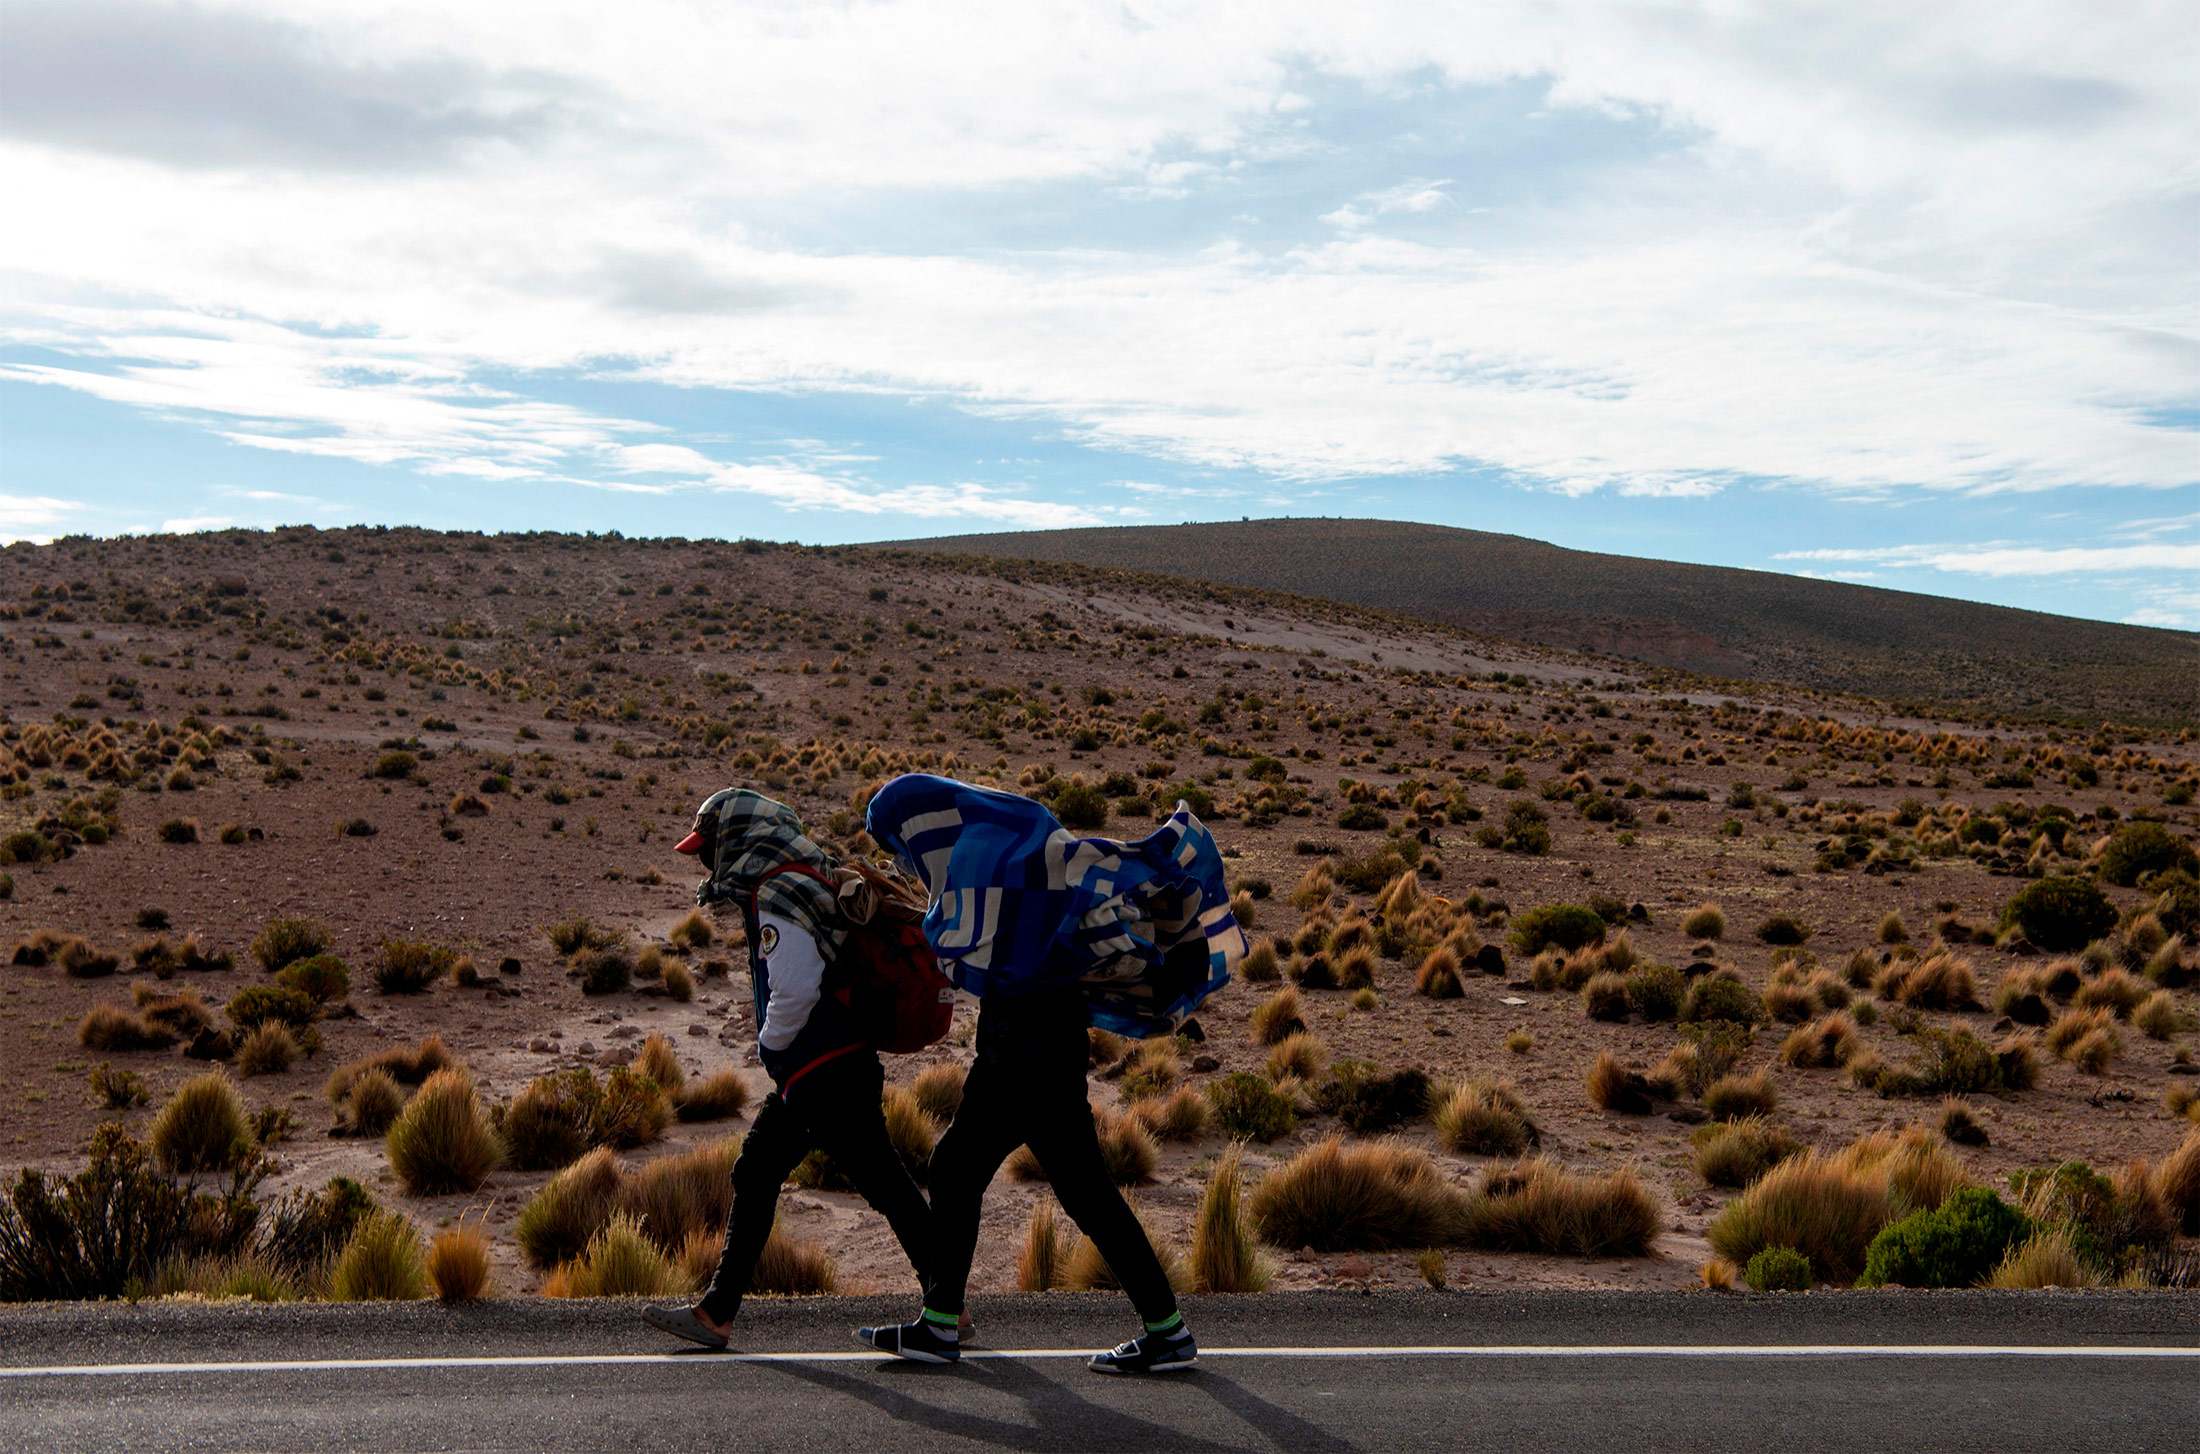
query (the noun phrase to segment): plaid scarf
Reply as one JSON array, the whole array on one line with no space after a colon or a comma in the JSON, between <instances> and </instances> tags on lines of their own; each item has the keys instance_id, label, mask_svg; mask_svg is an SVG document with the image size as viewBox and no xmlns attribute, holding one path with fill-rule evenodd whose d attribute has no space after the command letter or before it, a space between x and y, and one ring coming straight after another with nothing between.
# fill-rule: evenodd
<instances>
[{"instance_id":1,"label":"plaid scarf","mask_svg":"<svg viewBox=\"0 0 2200 1454\"><path fill-rule=\"evenodd\" d=\"M724 789L708 798L697 811L695 826L704 836L698 858L710 872L695 890L699 906L732 901L746 914L755 894L756 910L799 925L816 937L829 963L838 952L848 930L832 890L803 872L783 872L757 888L764 875L784 865L801 864L833 878L839 861L806 836L799 816L788 806L747 789Z\"/></svg>"},{"instance_id":2,"label":"plaid scarf","mask_svg":"<svg viewBox=\"0 0 2200 1454\"><path fill-rule=\"evenodd\" d=\"M921 773L888 781L868 805L867 830L919 875L933 899L923 928L957 986L979 996L1028 994L1074 982L1083 990L1099 1027L1135 1037L1167 1033L1229 978L1230 969L1246 952L1246 939L1231 912L1221 856L1212 836L1182 802L1158 831L1139 842L1073 837L1041 803Z\"/></svg>"}]
</instances>

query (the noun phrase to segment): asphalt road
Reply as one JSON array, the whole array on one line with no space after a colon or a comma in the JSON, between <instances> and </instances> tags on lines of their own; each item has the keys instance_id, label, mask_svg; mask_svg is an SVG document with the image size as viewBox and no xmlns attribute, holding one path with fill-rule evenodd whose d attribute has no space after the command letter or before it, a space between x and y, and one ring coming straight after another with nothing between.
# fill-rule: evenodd
<instances>
[{"instance_id":1,"label":"asphalt road","mask_svg":"<svg viewBox=\"0 0 2200 1454\"><path fill-rule=\"evenodd\" d=\"M738 1357L687 1352L637 1323L634 1303L513 1301L463 1309L416 1306L52 1306L0 1309L0 1449L313 1449L1005 1448L1024 1449L1879 1449L2185 1449L2200 1447L2200 1295L2151 1293L1479 1294L1286 1294L1188 1304L1205 1356L1198 1371L1165 1380L1115 1380L1088 1373L1081 1354L1129 1332L1126 1305L1108 1296L979 1299L980 1356L949 1370L877 1360L848 1341L853 1325L906 1314L898 1300L755 1301L744 1311Z\"/></svg>"}]
</instances>

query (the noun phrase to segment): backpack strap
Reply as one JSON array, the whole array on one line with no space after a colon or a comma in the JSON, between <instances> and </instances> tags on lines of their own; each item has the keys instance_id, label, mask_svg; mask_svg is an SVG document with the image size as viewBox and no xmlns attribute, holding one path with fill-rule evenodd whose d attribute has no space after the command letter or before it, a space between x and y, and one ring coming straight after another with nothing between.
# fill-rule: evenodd
<instances>
[{"instance_id":1,"label":"backpack strap","mask_svg":"<svg viewBox=\"0 0 2200 1454\"><path fill-rule=\"evenodd\" d=\"M837 905L838 882L829 875L807 863L789 862L777 866L760 876L752 889L750 907L752 920L760 913L759 902L762 887L771 880L786 873L798 873L819 883L835 896Z\"/></svg>"}]
</instances>

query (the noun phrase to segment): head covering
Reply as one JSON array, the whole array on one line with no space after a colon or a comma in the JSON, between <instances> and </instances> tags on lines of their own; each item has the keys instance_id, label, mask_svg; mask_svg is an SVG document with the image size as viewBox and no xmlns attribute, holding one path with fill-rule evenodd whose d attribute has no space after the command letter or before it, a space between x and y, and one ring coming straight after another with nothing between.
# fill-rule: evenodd
<instances>
[{"instance_id":1,"label":"head covering","mask_svg":"<svg viewBox=\"0 0 2200 1454\"><path fill-rule=\"evenodd\" d=\"M1246 939L1232 913L1220 854L1211 834L1181 801L1160 830L1138 842L1074 837L1040 802L931 775L909 774L893 778L873 796L866 817L871 837L898 854L925 884L932 901L923 928L956 985L978 996L1032 994L1073 982L1086 992L1096 1026L1134 1037L1167 1032L1224 983L1246 951Z\"/></svg>"},{"instance_id":2,"label":"head covering","mask_svg":"<svg viewBox=\"0 0 2200 1454\"><path fill-rule=\"evenodd\" d=\"M747 789L726 789L710 796L697 811L695 826L703 840L698 856L709 874L695 890L699 906L731 901L747 912L754 896L757 910L800 925L818 939L828 961L837 952L846 931L845 921L836 910L834 890L806 873L790 870L765 879L774 869L799 864L834 879L839 862L806 835L800 818L789 806Z\"/></svg>"}]
</instances>

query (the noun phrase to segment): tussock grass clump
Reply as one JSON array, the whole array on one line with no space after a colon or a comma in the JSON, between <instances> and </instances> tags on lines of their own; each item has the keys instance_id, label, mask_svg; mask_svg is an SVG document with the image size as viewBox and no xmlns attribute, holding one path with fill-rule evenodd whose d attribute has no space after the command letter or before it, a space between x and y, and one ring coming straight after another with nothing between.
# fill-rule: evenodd
<instances>
[{"instance_id":1,"label":"tussock grass clump","mask_svg":"<svg viewBox=\"0 0 2200 1454\"><path fill-rule=\"evenodd\" d=\"M391 1125L385 1142L392 1169L413 1195L434 1195L476 1190L504 1160L504 1147L479 1102L472 1081L462 1070L442 1070L431 1076Z\"/></svg>"},{"instance_id":2,"label":"tussock grass clump","mask_svg":"<svg viewBox=\"0 0 2200 1454\"><path fill-rule=\"evenodd\" d=\"M2121 968L2111 968L2080 985L2071 1000L2075 1009L2107 1009L2118 1019L2128 1019L2153 991L2149 984Z\"/></svg>"},{"instance_id":3,"label":"tussock grass clump","mask_svg":"<svg viewBox=\"0 0 2200 1454\"><path fill-rule=\"evenodd\" d=\"M1589 1102L1599 1109L1618 1114L1647 1115L1652 1111L1654 1100L1671 1098L1648 1078L1624 1065L1610 1050L1599 1051L1586 1077L1585 1083Z\"/></svg>"},{"instance_id":4,"label":"tussock grass clump","mask_svg":"<svg viewBox=\"0 0 2200 1454\"><path fill-rule=\"evenodd\" d=\"M666 1297L686 1291L685 1280L661 1250L641 1230L631 1217L615 1213L594 1233L579 1256L563 1268L563 1297L633 1296Z\"/></svg>"},{"instance_id":5,"label":"tussock grass clump","mask_svg":"<svg viewBox=\"0 0 2200 1454\"><path fill-rule=\"evenodd\" d=\"M1194 1223L1190 1273L1193 1287L1204 1293L1245 1294L1263 1292L1273 1279L1274 1269L1258 1249L1257 1240L1242 1210L1242 1149L1234 1145L1219 1157L1210 1173Z\"/></svg>"},{"instance_id":6,"label":"tussock grass clump","mask_svg":"<svg viewBox=\"0 0 2200 1454\"><path fill-rule=\"evenodd\" d=\"M882 1110L889 1139L914 1178L921 1183L927 1180L930 1159L940 1134L939 1125L923 1108L909 1088L889 1084L882 1093ZM1109 1149L1103 1137L1103 1153ZM1150 1173L1150 1160L1145 1170Z\"/></svg>"},{"instance_id":7,"label":"tussock grass clump","mask_svg":"<svg viewBox=\"0 0 2200 1454\"><path fill-rule=\"evenodd\" d=\"M104 1053L120 1053L164 1049L176 1043L177 1035L166 1027L113 1004L101 1003L90 1009L78 1026L78 1041L83 1048Z\"/></svg>"},{"instance_id":8,"label":"tussock grass clump","mask_svg":"<svg viewBox=\"0 0 2200 1454\"><path fill-rule=\"evenodd\" d=\"M2053 978L2046 965L2015 969L2005 975L1995 992L1993 1006L1997 1014L2007 1016L2020 1025L2046 1026L2054 1015L2048 999Z\"/></svg>"},{"instance_id":9,"label":"tussock grass clump","mask_svg":"<svg viewBox=\"0 0 2200 1454\"><path fill-rule=\"evenodd\" d=\"M1280 1081L1289 1076L1310 1082L1318 1078L1327 1067L1329 1058L1326 1043L1319 1037L1303 1030L1287 1037L1272 1048L1266 1060L1265 1069L1271 1081Z\"/></svg>"},{"instance_id":10,"label":"tussock grass clump","mask_svg":"<svg viewBox=\"0 0 2200 1454\"><path fill-rule=\"evenodd\" d=\"M1063 1286L1072 1291L1116 1290L1120 1288L1120 1281L1092 1241L1081 1233L1075 1237L1063 1265ZM1171 1287L1180 1295L1191 1291L1191 1275L1180 1252L1134 1203L1133 1209Z\"/></svg>"},{"instance_id":11,"label":"tussock grass clump","mask_svg":"<svg viewBox=\"0 0 2200 1454\"><path fill-rule=\"evenodd\" d=\"M98 950L84 939L73 937L63 942L53 957L68 977L78 979L102 978L114 974L121 962L117 955Z\"/></svg>"},{"instance_id":12,"label":"tussock grass clump","mask_svg":"<svg viewBox=\"0 0 2200 1454\"><path fill-rule=\"evenodd\" d=\"M678 1120L685 1123L704 1122L735 1118L743 1114L749 1102L751 1093L747 1083L737 1071L727 1067L699 1080L686 1081L672 1096L672 1106Z\"/></svg>"},{"instance_id":13,"label":"tussock grass clump","mask_svg":"<svg viewBox=\"0 0 2200 1454\"><path fill-rule=\"evenodd\" d=\"M371 1068L351 1082L344 1105L349 1126L353 1134L366 1137L385 1136L405 1105L405 1095L395 1080L383 1069Z\"/></svg>"},{"instance_id":14,"label":"tussock grass clump","mask_svg":"<svg viewBox=\"0 0 2200 1454\"><path fill-rule=\"evenodd\" d=\"M2174 996L2168 990L2156 990L2131 1013L2132 1026L2153 1040L2164 1041L2191 1028L2193 1021L2179 1007Z\"/></svg>"},{"instance_id":15,"label":"tussock grass clump","mask_svg":"<svg viewBox=\"0 0 2200 1454\"><path fill-rule=\"evenodd\" d=\"M461 1063L439 1034L430 1034L411 1048L396 1047L345 1065L332 1073L326 1087L326 1096L333 1105L347 1100L354 1081L371 1070L380 1070L399 1086L418 1086L440 1070L459 1068Z\"/></svg>"},{"instance_id":16,"label":"tussock grass clump","mask_svg":"<svg viewBox=\"0 0 2200 1454\"><path fill-rule=\"evenodd\" d=\"M1238 976L1248 983L1271 983L1279 980L1281 972L1279 956L1275 940L1269 936L1257 940L1237 968Z\"/></svg>"},{"instance_id":17,"label":"tussock grass clump","mask_svg":"<svg viewBox=\"0 0 2200 1454\"><path fill-rule=\"evenodd\" d=\"M415 940L391 939L379 945L379 956L373 975L377 988L385 995L422 993L437 980L450 976L459 959L456 950Z\"/></svg>"},{"instance_id":18,"label":"tussock grass clump","mask_svg":"<svg viewBox=\"0 0 2200 1454\"><path fill-rule=\"evenodd\" d=\"M1250 1199L1250 1218L1264 1240L1279 1247L1337 1251L1381 1250L1447 1244L1460 1240L1467 1226L1468 1208L1464 1194L1440 1179L1426 1153L1389 1140L1348 1145L1334 1135L1267 1173Z\"/></svg>"},{"instance_id":19,"label":"tussock grass clump","mask_svg":"<svg viewBox=\"0 0 2200 1454\"><path fill-rule=\"evenodd\" d=\"M1801 945L1812 936L1813 930L1793 916L1782 911L1769 916L1756 927L1755 936L1761 943L1776 947L1792 947Z\"/></svg>"},{"instance_id":20,"label":"tussock grass clump","mask_svg":"<svg viewBox=\"0 0 2200 1454\"><path fill-rule=\"evenodd\" d=\"M1654 1023L1676 1019L1686 998L1687 983L1684 975L1672 966L1658 963L1646 963L1629 970L1625 976L1625 991L1629 1006L1646 1021Z\"/></svg>"},{"instance_id":21,"label":"tussock grass clump","mask_svg":"<svg viewBox=\"0 0 2200 1454\"><path fill-rule=\"evenodd\" d=\"M1174 1086L1182 1073L1182 1065L1173 1039L1159 1038L1139 1042L1120 1064L1119 1092L1126 1102L1162 1093Z\"/></svg>"},{"instance_id":22,"label":"tussock grass clump","mask_svg":"<svg viewBox=\"0 0 2200 1454\"><path fill-rule=\"evenodd\" d=\"M669 1095L678 1092L685 1082L686 1074L670 1042L660 1033L653 1033L645 1039L634 1065L637 1072L655 1083Z\"/></svg>"},{"instance_id":23,"label":"tussock grass clump","mask_svg":"<svg viewBox=\"0 0 2200 1454\"><path fill-rule=\"evenodd\" d=\"M1592 975L1582 988L1581 995L1585 1015L1592 1020L1612 1022L1625 1022L1631 1013L1626 976L1608 971Z\"/></svg>"},{"instance_id":24,"label":"tussock grass clump","mask_svg":"<svg viewBox=\"0 0 2200 1454\"><path fill-rule=\"evenodd\" d=\"M248 948L265 972L272 974L295 962L326 952L333 943L333 935L327 926L313 919L300 917L279 917L268 920Z\"/></svg>"},{"instance_id":25,"label":"tussock grass clump","mask_svg":"<svg viewBox=\"0 0 2200 1454\"><path fill-rule=\"evenodd\" d=\"M589 1149L592 1141L595 1085L587 1070L540 1076L523 1087L503 1116L501 1130L512 1165L523 1171L555 1170L571 1163Z\"/></svg>"},{"instance_id":26,"label":"tussock grass clump","mask_svg":"<svg viewBox=\"0 0 2200 1454\"><path fill-rule=\"evenodd\" d=\"M117 1070L104 1061L89 1072L87 1079L96 1105L106 1110L125 1110L148 1104L150 1093L142 1077L128 1070ZM2173 1106L2173 1114L2178 1113Z\"/></svg>"},{"instance_id":27,"label":"tussock grass clump","mask_svg":"<svg viewBox=\"0 0 2200 1454\"><path fill-rule=\"evenodd\" d=\"M623 949L607 948L585 951L573 959L573 972L578 977L583 994L593 996L613 994L628 988L632 981L634 961Z\"/></svg>"},{"instance_id":28,"label":"tussock grass clump","mask_svg":"<svg viewBox=\"0 0 2200 1454\"><path fill-rule=\"evenodd\" d=\"M1681 932L1689 938L1696 939L1716 940L1723 936L1726 926L1726 920L1723 911L1717 904L1706 902L1682 917L1680 924Z\"/></svg>"},{"instance_id":29,"label":"tussock grass clump","mask_svg":"<svg viewBox=\"0 0 2200 1454\"><path fill-rule=\"evenodd\" d=\"M665 995L676 1003L688 1003L692 1001L695 990L694 976L685 966L677 962L669 962L664 968L661 982Z\"/></svg>"},{"instance_id":30,"label":"tussock grass clump","mask_svg":"<svg viewBox=\"0 0 2200 1454\"><path fill-rule=\"evenodd\" d=\"M2123 1041L2114 1027L2112 1010L2103 1006L2089 1011L2073 1009L2060 1017L2048 1028L2046 1039L2050 1050L2083 1072L2097 1075L2105 1073L2111 1063L2123 1054Z\"/></svg>"},{"instance_id":31,"label":"tussock grass clump","mask_svg":"<svg viewBox=\"0 0 2200 1454\"><path fill-rule=\"evenodd\" d=\"M1358 990L1371 988L1374 982L1376 959L1375 950L1367 944L1361 944L1340 955L1336 963L1336 979L1339 989Z\"/></svg>"},{"instance_id":32,"label":"tussock grass clump","mask_svg":"<svg viewBox=\"0 0 2200 1454\"><path fill-rule=\"evenodd\" d=\"M698 909L691 911L676 924L668 934L669 941L679 947L690 949L708 948L716 938L715 925Z\"/></svg>"},{"instance_id":33,"label":"tussock grass clump","mask_svg":"<svg viewBox=\"0 0 2200 1454\"><path fill-rule=\"evenodd\" d=\"M576 1257L611 1215L623 1183L621 1174L609 1148L598 1148L567 1167L536 1193L522 1209L514 1229L515 1241L529 1264L539 1269L553 1268Z\"/></svg>"},{"instance_id":34,"label":"tussock grass clump","mask_svg":"<svg viewBox=\"0 0 2200 1454\"><path fill-rule=\"evenodd\" d=\"M1793 1031L1783 1040L1780 1052L1781 1063L1798 1068L1833 1068L1846 1065L1862 1046L1853 1019L1845 1012L1836 1012Z\"/></svg>"},{"instance_id":35,"label":"tussock grass clump","mask_svg":"<svg viewBox=\"0 0 2200 1454\"><path fill-rule=\"evenodd\" d=\"M1789 1247L1803 1253L1824 1282L1849 1283L1862 1271L1870 1243L1899 1211L1938 1208L1947 1197L1971 1183L1968 1174L1939 1138L1916 1127L1901 1133L1873 1132L1830 1156L1807 1150L1780 1162L1727 1204L1706 1231L1715 1252L1739 1265L1767 1247Z\"/></svg>"},{"instance_id":36,"label":"tussock grass clump","mask_svg":"<svg viewBox=\"0 0 2200 1454\"><path fill-rule=\"evenodd\" d=\"M2149 1181L2153 1193L2161 1199L2183 1234L2189 1236L2200 1234L2200 1130L2188 1135L2177 1149L2154 1166Z\"/></svg>"},{"instance_id":37,"label":"tussock grass clump","mask_svg":"<svg viewBox=\"0 0 2200 1454\"><path fill-rule=\"evenodd\" d=\"M1260 1076L1241 1071L1232 1073L1209 1084L1205 1091L1221 1132L1234 1140L1256 1140L1266 1143L1287 1134L1297 1126L1297 1114L1292 1100Z\"/></svg>"},{"instance_id":38,"label":"tussock grass clump","mask_svg":"<svg viewBox=\"0 0 2200 1454\"><path fill-rule=\"evenodd\" d=\"M1046 1292L1062 1284L1068 1252L1068 1236L1053 1200L1042 1197L1033 1205L1018 1258L1016 1287L1023 1292Z\"/></svg>"},{"instance_id":39,"label":"tussock grass clump","mask_svg":"<svg viewBox=\"0 0 2200 1454\"><path fill-rule=\"evenodd\" d=\"M837 1266L821 1243L795 1238L776 1220L751 1276L750 1293L767 1296L824 1296L838 1290Z\"/></svg>"},{"instance_id":40,"label":"tussock grass clump","mask_svg":"<svg viewBox=\"0 0 2200 1454\"><path fill-rule=\"evenodd\" d=\"M1148 1096L1132 1103L1127 1111L1158 1140L1170 1142L1191 1141L1206 1133L1215 1119L1209 1100L1187 1085L1165 1096Z\"/></svg>"},{"instance_id":41,"label":"tussock grass clump","mask_svg":"<svg viewBox=\"0 0 2200 1454\"><path fill-rule=\"evenodd\" d=\"M1699 1128L1690 1138L1692 1162L1697 1173L1712 1186L1747 1187L1773 1167L1804 1148L1786 1129L1755 1115L1729 1121L1714 1121Z\"/></svg>"},{"instance_id":42,"label":"tussock grass clump","mask_svg":"<svg viewBox=\"0 0 2200 1454\"><path fill-rule=\"evenodd\" d=\"M1533 1051L1535 1040L1531 1032L1522 1029L1512 1031L1506 1036L1504 1044L1509 1053L1516 1055L1525 1055Z\"/></svg>"},{"instance_id":43,"label":"tussock grass clump","mask_svg":"<svg viewBox=\"0 0 2200 1454\"><path fill-rule=\"evenodd\" d=\"M1315 951L1299 958L1291 965L1291 976L1295 985L1306 990L1326 990L1337 988L1336 970L1330 955L1325 951Z\"/></svg>"},{"instance_id":44,"label":"tussock grass clump","mask_svg":"<svg viewBox=\"0 0 2200 1454\"><path fill-rule=\"evenodd\" d=\"M1433 1122L1441 1145L1455 1154L1516 1158L1540 1143L1540 1130L1511 1081L1479 1077L1467 1079L1437 1096Z\"/></svg>"},{"instance_id":45,"label":"tussock grass clump","mask_svg":"<svg viewBox=\"0 0 2200 1454\"><path fill-rule=\"evenodd\" d=\"M463 1304L479 1301L487 1292L492 1281L488 1240L478 1228L459 1225L439 1232L429 1246L425 1266L429 1285L435 1297L447 1304Z\"/></svg>"},{"instance_id":46,"label":"tussock grass clump","mask_svg":"<svg viewBox=\"0 0 2200 1454\"><path fill-rule=\"evenodd\" d=\"M1647 1253L1663 1221L1657 1201L1632 1173L1624 1170L1604 1175L1572 1173L1542 1158L1532 1158L1511 1167L1492 1167L1468 1210L1468 1235L1476 1244L1492 1250L1592 1257L1637 1256Z\"/></svg>"},{"instance_id":47,"label":"tussock grass clump","mask_svg":"<svg viewBox=\"0 0 2200 1454\"><path fill-rule=\"evenodd\" d=\"M1440 946L1422 960L1415 973L1415 993L1435 999L1452 999L1461 997L1464 993L1460 975L1460 965L1457 955L1448 948Z\"/></svg>"},{"instance_id":48,"label":"tussock grass clump","mask_svg":"<svg viewBox=\"0 0 2200 1454\"><path fill-rule=\"evenodd\" d=\"M1909 933L1899 912L1891 911L1881 919L1877 936L1880 943L1891 946L1907 943L1909 939Z\"/></svg>"},{"instance_id":49,"label":"tussock grass clump","mask_svg":"<svg viewBox=\"0 0 2200 1454\"><path fill-rule=\"evenodd\" d=\"M412 1301L424 1296L427 1289L427 1274L419 1233L410 1219L397 1212L377 1208L358 1222L337 1260L330 1277L329 1296L333 1301Z\"/></svg>"},{"instance_id":50,"label":"tussock grass clump","mask_svg":"<svg viewBox=\"0 0 2200 1454\"><path fill-rule=\"evenodd\" d=\"M952 1122L960 1108L966 1073L961 1065L950 1062L932 1065L919 1072L911 1084L910 1089L918 1104L926 1113L944 1125Z\"/></svg>"},{"instance_id":51,"label":"tussock grass clump","mask_svg":"<svg viewBox=\"0 0 2200 1454\"><path fill-rule=\"evenodd\" d=\"M1296 989L1285 987L1264 1001L1252 1012L1250 1026L1255 1043L1271 1047L1279 1045L1291 1036L1305 1031L1304 1006Z\"/></svg>"},{"instance_id":52,"label":"tussock grass clump","mask_svg":"<svg viewBox=\"0 0 2200 1454\"><path fill-rule=\"evenodd\" d=\"M1134 1117L1097 1105L1092 1107L1094 1127L1104 1161L1117 1186L1136 1185L1150 1180L1159 1156L1158 1143L1142 1123ZM1029 1146L1021 1146L1009 1157L1005 1167L1014 1178L1028 1182L1047 1181L1046 1169Z\"/></svg>"},{"instance_id":53,"label":"tussock grass clump","mask_svg":"<svg viewBox=\"0 0 2200 1454\"><path fill-rule=\"evenodd\" d=\"M1943 1100L1937 1127L1943 1138L1954 1145L1983 1146L1990 1144L1990 1135L1979 1121L1975 1110L1967 1101L1950 1095Z\"/></svg>"},{"instance_id":54,"label":"tussock grass clump","mask_svg":"<svg viewBox=\"0 0 2200 1454\"><path fill-rule=\"evenodd\" d=\"M1744 1074L1727 1074L1712 1082L1702 1093L1703 1108L1714 1118L1725 1120L1768 1115L1777 1107L1777 1090L1769 1073L1760 1070Z\"/></svg>"},{"instance_id":55,"label":"tussock grass clump","mask_svg":"<svg viewBox=\"0 0 2200 1454\"><path fill-rule=\"evenodd\" d=\"M254 1141L242 1096L226 1072L216 1069L185 1082L162 1108L148 1133L148 1144L159 1166L173 1175L194 1175L204 1172L228 1170L253 1153Z\"/></svg>"},{"instance_id":56,"label":"tussock grass clump","mask_svg":"<svg viewBox=\"0 0 2200 1454\"><path fill-rule=\"evenodd\" d=\"M631 1217L639 1228L668 1255L677 1252L692 1234L721 1229L732 1201L731 1173L740 1150L739 1138L730 1138L645 1163L637 1170L621 1177L613 1201L613 1210Z\"/></svg>"},{"instance_id":57,"label":"tussock grass clump","mask_svg":"<svg viewBox=\"0 0 2200 1454\"><path fill-rule=\"evenodd\" d=\"M236 1048L235 1063L239 1073L248 1077L286 1073L301 1053L300 1046L287 1025L277 1020L270 1019L261 1023L248 1034Z\"/></svg>"},{"instance_id":58,"label":"tussock grass clump","mask_svg":"<svg viewBox=\"0 0 2200 1454\"><path fill-rule=\"evenodd\" d=\"M1876 988L1880 998L1916 1009L1947 1011L1978 1006L1976 980L1969 962L1951 954L1940 953L1918 960L1895 959L1881 973Z\"/></svg>"},{"instance_id":59,"label":"tussock grass clump","mask_svg":"<svg viewBox=\"0 0 2200 1454\"><path fill-rule=\"evenodd\" d=\"M1991 1288L2014 1290L2039 1290L2053 1288L2084 1288L2100 1286L2102 1276L2079 1254L2075 1229L2066 1224L2039 1231L2009 1251L1984 1284Z\"/></svg>"}]
</instances>

